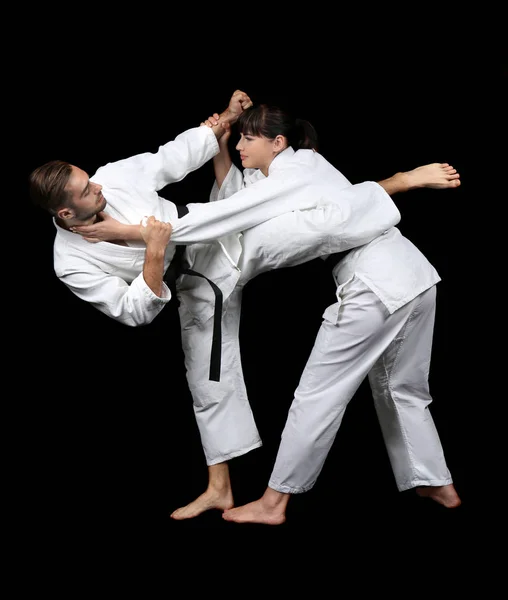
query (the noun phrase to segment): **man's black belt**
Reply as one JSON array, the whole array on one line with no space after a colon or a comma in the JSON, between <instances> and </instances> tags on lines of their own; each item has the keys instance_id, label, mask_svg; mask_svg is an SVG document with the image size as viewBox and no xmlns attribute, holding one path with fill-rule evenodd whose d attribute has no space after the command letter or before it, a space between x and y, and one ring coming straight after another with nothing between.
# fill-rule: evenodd
<instances>
[{"instance_id":1,"label":"man's black belt","mask_svg":"<svg viewBox=\"0 0 508 600\"><path fill-rule=\"evenodd\" d=\"M185 274L204 278L210 285L215 295L214 318L211 353L209 375L209 379L213 381L220 381L221 367L221 353L222 335L221 324L223 301L223 294L219 287L212 281L203 275L191 269L183 267L183 258L185 250L185 245L176 245L175 253L170 265L164 275L164 279L171 291L173 298L177 299L176 288L176 281L181 274ZM189 212L187 205L176 205L179 219Z\"/></svg>"}]
</instances>

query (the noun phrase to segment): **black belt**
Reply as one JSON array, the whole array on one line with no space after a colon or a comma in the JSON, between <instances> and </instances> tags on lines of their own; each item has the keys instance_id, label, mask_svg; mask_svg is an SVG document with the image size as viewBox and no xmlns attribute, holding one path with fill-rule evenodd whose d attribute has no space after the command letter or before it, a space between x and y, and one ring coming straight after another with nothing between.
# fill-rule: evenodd
<instances>
[{"instance_id":1,"label":"black belt","mask_svg":"<svg viewBox=\"0 0 508 600\"><path fill-rule=\"evenodd\" d=\"M210 363L209 379L213 381L220 381L221 364L221 349L222 337L221 324L223 300L223 294L219 287L212 281L203 275L193 270L182 267L185 249L185 245L177 245L173 259L164 276L164 279L171 291L173 297L177 299L176 290L176 281L181 273L204 278L211 286L215 296L214 317ZM179 219L189 212L188 207L184 205L176 205Z\"/></svg>"},{"instance_id":2,"label":"black belt","mask_svg":"<svg viewBox=\"0 0 508 600\"><path fill-rule=\"evenodd\" d=\"M221 365L221 346L222 338L221 323L223 300L223 294L219 287L212 281L203 275L191 269L182 269L182 273L203 278L210 284L215 295L214 318L210 364L209 375L209 379L213 381L220 381Z\"/></svg>"},{"instance_id":3,"label":"black belt","mask_svg":"<svg viewBox=\"0 0 508 600\"><path fill-rule=\"evenodd\" d=\"M221 366L221 347L222 337L221 324L223 300L223 294L219 287L212 281L203 275L193 270L182 267L185 245L177 245L173 259L165 274L164 279L171 291L174 298L177 298L176 291L176 280L181 273L204 278L211 286L215 296L214 317L209 375L209 379L213 381L220 381ZM332 270L340 260L346 256L351 250L351 249L345 251L332 254L325 259L324 263ZM183 205L176 205L179 219L189 212L187 206Z\"/></svg>"}]
</instances>

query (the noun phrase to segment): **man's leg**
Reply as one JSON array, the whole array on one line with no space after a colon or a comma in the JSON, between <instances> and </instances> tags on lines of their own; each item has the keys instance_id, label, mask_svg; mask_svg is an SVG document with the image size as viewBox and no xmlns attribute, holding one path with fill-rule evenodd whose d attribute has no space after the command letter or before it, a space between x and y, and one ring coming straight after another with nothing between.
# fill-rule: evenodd
<instances>
[{"instance_id":1,"label":"man's leg","mask_svg":"<svg viewBox=\"0 0 508 600\"><path fill-rule=\"evenodd\" d=\"M209 376L213 330L213 318L201 325L197 325L182 301L179 308L187 379L193 399L195 416L200 434L209 474L209 482L207 490L193 502L173 512L171 516L175 519L192 518L211 508L223 509L233 507L233 501L227 461L261 446L262 442L257 429L248 399L244 381L239 348L239 330L242 289L237 288L223 306L222 321L222 348L220 381L210 381Z\"/></svg>"}]
</instances>

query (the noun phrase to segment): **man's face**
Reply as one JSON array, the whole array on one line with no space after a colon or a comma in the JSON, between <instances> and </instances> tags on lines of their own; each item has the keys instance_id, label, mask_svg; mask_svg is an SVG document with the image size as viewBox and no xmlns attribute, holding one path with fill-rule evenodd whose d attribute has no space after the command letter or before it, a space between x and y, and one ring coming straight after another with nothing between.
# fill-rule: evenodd
<instances>
[{"instance_id":1,"label":"man's face","mask_svg":"<svg viewBox=\"0 0 508 600\"><path fill-rule=\"evenodd\" d=\"M90 181L87 173L77 167L72 166L72 173L65 189L70 194L71 200L71 207L75 214L74 218L87 224L94 222L97 214L105 208L107 203L102 193L102 186L96 183Z\"/></svg>"}]
</instances>

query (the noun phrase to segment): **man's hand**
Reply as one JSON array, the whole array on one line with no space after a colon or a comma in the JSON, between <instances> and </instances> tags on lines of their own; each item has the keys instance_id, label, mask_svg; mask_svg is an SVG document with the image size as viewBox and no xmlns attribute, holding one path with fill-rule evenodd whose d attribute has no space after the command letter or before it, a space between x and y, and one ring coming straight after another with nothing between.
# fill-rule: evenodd
<instances>
[{"instance_id":1,"label":"man's hand","mask_svg":"<svg viewBox=\"0 0 508 600\"><path fill-rule=\"evenodd\" d=\"M226 132L228 138L230 133L230 132L227 126L235 122L243 111L253 105L253 103L248 95L244 92L240 90L236 90L231 97L228 108L219 115L215 114L199 125L203 126L207 126L211 128L218 140L224 137Z\"/></svg>"},{"instance_id":2,"label":"man's hand","mask_svg":"<svg viewBox=\"0 0 508 600\"><path fill-rule=\"evenodd\" d=\"M150 247L154 249L165 249L171 237L172 231L172 223L159 221L153 216L149 216L148 218L144 218L141 223L140 228L141 235L146 244L147 248Z\"/></svg>"},{"instance_id":3,"label":"man's hand","mask_svg":"<svg viewBox=\"0 0 508 600\"><path fill-rule=\"evenodd\" d=\"M249 96L244 92L240 90L235 90L231 98L227 109L222 113L221 118L224 122L224 119L230 123L234 123L238 118L241 113L247 108L253 105L253 104Z\"/></svg>"},{"instance_id":4,"label":"man's hand","mask_svg":"<svg viewBox=\"0 0 508 600\"><path fill-rule=\"evenodd\" d=\"M145 261L143 267L143 277L147 285L158 297L162 296L163 289L164 263L164 259L166 248L172 233L172 225L168 222L162 222L158 220L153 216L149 216L142 219L139 229L142 237L146 244Z\"/></svg>"}]
</instances>

